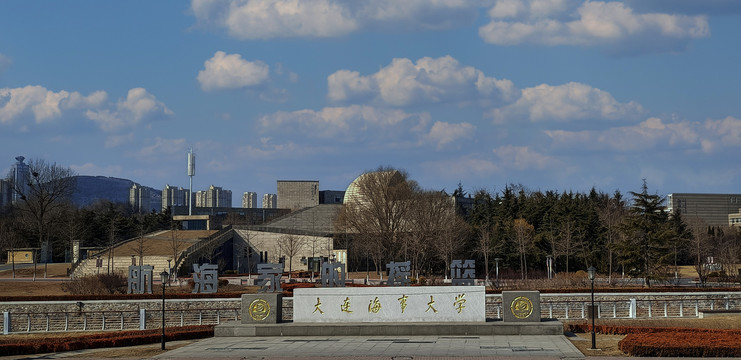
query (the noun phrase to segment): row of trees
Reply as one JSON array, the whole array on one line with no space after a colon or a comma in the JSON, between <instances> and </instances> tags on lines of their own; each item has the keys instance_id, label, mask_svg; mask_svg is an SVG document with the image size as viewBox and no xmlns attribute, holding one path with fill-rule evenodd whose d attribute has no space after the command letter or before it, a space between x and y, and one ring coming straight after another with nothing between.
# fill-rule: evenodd
<instances>
[{"instance_id":1,"label":"row of trees","mask_svg":"<svg viewBox=\"0 0 741 360\"><path fill-rule=\"evenodd\" d=\"M47 260L56 261L69 260L73 240L79 240L82 247L106 247L125 239L135 238L156 230L167 229L172 225L169 212L141 214L135 213L129 205L100 201L84 208L72 206L71 197L76 187L75 173L69 168L37 159L33 159L28 162L30 176L25 183L18 183L9 175L7 180L12 186L12 191L20 195L14 205L0 209L0 249L19 248L44 248L49 255ZM46 262L47 258L40 261Z\"/></svg>"},{"instance_id":2,"label":"row of trees","mask_svg":"<svg viewBox=\"0 0 741 360\"><path fill-rule=\"evenodd\" d=\"M702 282L708 276L707 258L712 255L733 272L741 257L741 234L736 227L710 227L697 218L687 218L681 213L669 214L664 207L665 197L650 193L645 180L639 192L630 192L628 201L619 191L609 194L592 189L589 193L530 191L522 186L508 185L500 192L476 191L472 198L465 193L460 185L451 197L444 192L423 190L402 171L390 168L380 168L359 177L337 220L337 232L346 234L335 239L339 246L347 247L356 267L370 260L378 271L389 261L411 261L415 274L448 274L450 260L454 258L476 258L487 278L492 271L492 259L499 258L501 267L518 272L520 279L528 279L533 271L543 274L547 257L554 259L554 271L564 273L581 270L593 265L611 278L617 272L642 279L647 286L656 281L664 280L675 272L678 265L695 265ZM472 199L473 206L465 211L455 211L454 201L455 197Z\"/></svg>"}]
</instances>

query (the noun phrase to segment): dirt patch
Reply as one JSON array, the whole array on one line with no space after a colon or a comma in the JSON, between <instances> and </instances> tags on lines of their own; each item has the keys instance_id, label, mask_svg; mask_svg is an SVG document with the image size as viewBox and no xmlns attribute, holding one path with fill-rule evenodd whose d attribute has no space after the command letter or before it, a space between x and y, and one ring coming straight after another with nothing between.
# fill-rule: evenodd
<instances>
[{"instance_id":1,"label":"dirt patch","mask_svg":"<svg viewBox=\"0 0 741 360\"><path fill-rule=\"evenodd\" d=\"M72 265L69 263L55 263L53 264L46 264L46 270L47 278L54 278L67 277L67 272ZM16 263L15 278L33 278L34 269L32 264L28 267L24 267L29 264L23 264L24 268L17 268L21 265ZM36 278L44 278L44 264L36 264ZM0 278L12 278L13 274L13 270L4 270L0 272Z\"/></svg>"},{"instance_id":2,"label":"dirt patch","mask_svg":"<svg viewBox=\"0 0 741 360\"><path fill-rule=\"evenodd\" d=\"M49 296L66 294L61 287L64 282L58 281L44 281L41 280L37 281L0 281L0 293L4 296Z\"/></svg>"},{"instance_id":3,"label":"dirt patch","mask_svg":"<svg viewBox=\"0 0 741 360\"><path fill-rule=\"evenodd\" d=\"M591 349L591 333L581 333L568 337L574 346L586 356L625 356L627 355L618 349L618 342L624 338L624 335L608 335L596 334L595 339L597 350Z\"/></svg>"}]
</instances>

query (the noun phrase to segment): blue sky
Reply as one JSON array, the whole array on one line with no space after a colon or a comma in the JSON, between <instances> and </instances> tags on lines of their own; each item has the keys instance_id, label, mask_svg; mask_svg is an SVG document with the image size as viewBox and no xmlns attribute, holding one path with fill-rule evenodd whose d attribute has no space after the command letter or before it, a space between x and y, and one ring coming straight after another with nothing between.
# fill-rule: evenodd
<instances>
[{"instance_id":1,"label":"blue sky","mask_svg":"<svg viewBox=\"0 0 741 360\"><path fill-rule=\"evenodd\" d=\"M644 177L652 192L739 192L741 177L738 155L741 144L741 20L741 2L734 0L636 0L614 1L552 0L377 0L373 1L297 0L91 1L43 2L0 1L0 155L0 172L7 173L17 155L57 162L82 174L121 177L152 187L187 186L186 153L192 147L198 159L193 191L216 185L232 190L238 207L242 192L275 193L277 180L319 180L321 189L343 190L359 174L382 165L404 169L425 188L453 190L459 181L469 193L481 188L499 192L507 183L519 183L533 190L638 191Z\"/></svg>"}]
</instances>

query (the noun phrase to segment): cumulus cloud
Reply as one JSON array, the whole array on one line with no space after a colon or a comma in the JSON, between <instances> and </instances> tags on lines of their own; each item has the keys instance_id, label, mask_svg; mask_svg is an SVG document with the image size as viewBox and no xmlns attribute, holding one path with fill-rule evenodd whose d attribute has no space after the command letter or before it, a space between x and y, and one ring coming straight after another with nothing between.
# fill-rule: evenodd
<instances>
[{"instance_id":1,"label":"cumulus cloud","mask_svg":"<svg viewBox=\"0 0 741 360\"><path fill-rule=\"evenodd\" d=\"M585 84L571 82L560 86L553 86L544 84L522 90L522 96L513 104L493 110L488 115L497 123L503 123L509 120L525 118L532 122L553 121L565 122L577 120L606 120L635 119L644 112L642 106L634 102L620 103L609 93Z\"/></svg>"},{"instance_id":2,"label":"cumulus cloud","mask_svg":"<svg viewBox=\"0 0 741 360\"><path fill-rule=\"evenodd\" d=\"M482 158L479 156L469 154L469 155L458 158L437 160L424 162L420 166L427 171L432 173L441 178L460 179L460 174L466 174L478 176L486 176L498 171L499 167L493 162L487 159Z\"/></svg>"},{"instance_id":3,"label":"cumulus cloud","mask_svg":"<svg viewBox=\"0 0 741 360\"><path fill-rule=\"evenodd\" d=\"M417 30L427 30L444 29L471 23L477 16L479 6L486 4L459 0L386 0L364 1L332 0L192 0L191 9L198 23L203 26L223 28L232 36L241 39L264 39L294 37L338 37L363 29L375 29L398 28Z\"/></svg>"},{"instance_id":4,"label":"cumulus cloud","mask_svg":"<svg viewBox=\"0 0 741 360\"><path fill-rule=\"evenodd\" d=\"M83 175L106 176L121 176L123 173L122 167L117 165L103 166L96 165L92 163L88 162L81 165L70 165L70 168L78 174Z\"/></svg>"},{"instance_id":5,"label":"cumulus cloud","mask_svg":"<svg viewBox=\"0 0 741 360\"><path fill-rule=\"evenodd\" d=\"M364 76L357 72L346 70L337 71L328 77L328 96L330 100L337 102L362 101L372 101L393 106L451 102L456 103L475 101L485 105L511 102L518 95L512 81L487 77L481 70L468 66L463 66L450 55L438 58L424 57L414 62L406 58L394 58L391 64L381 69L375 74Z\"/></svg>"},{"instance_id":6,"label":"cumulus cloud","mask_svg":"<svg viewBox=\"0 0 741 360\"><path fill-rule=\"evenodd\" d=\"M498 45L513 45L527 43L553 46L558 45L596 46L604 47L608 52L621 53L672 52L683 50L691 40L708 37L710 33L707 16L693 16L654 12L650 13L637 13L625 3L615 2L575 0L498 0L488 13L492 21L479 29L479 35L485 42Z\"/></svg>"},{"instance_id":7,"label":"cumulus cloud","mask_svg":"<svg viewBox=\"0 0 741 360\"><path fill-rule=\"evenodd\" d=\"M133 88L128 91L126 99L119 99L115 109L91 110L86 111L85 116L89 119L94 121L103 131L112 132L125 128L134 126L145 121L173 115L173 112L167 108L165 104L157 100L155 96L148 92L143 88Z\"/></svg>"},{"instance_id":8,"label":"cumulus cloud","mask_svg":"<svg viewBox=\"0 0 741 360\"><path fill-rule=\"evenodd\" d=\"M695 147L701 143L707 134L699 132L699 124L687 121L665 122L659 118L650 118L636 125L610 128L605 130L567 131L561 130L549 130L545 132L553 141L555 147L578 147L592 150L599 149L610 149L625 152L641 151L659 146L674 146Z\"/></svg>"},{"instance_id":9,"label":"cumulus cloud","mask_svg":"<svg viewBox=\"0 0 741 360\"><path fill-rule=\"evenodd\" d=\"M506 167L513 168L520 170L529 169L534 169L541 170L547 167L557 164L556 160L550 156L538 152L526 146L518 146L506 145L494 149L493 152L498 158L500 163L505 165Z\"/></svg>"},{"instance_id":10,"label":"cumulus cloud","mask_svg":"<svg viewBox=\"0 0 741 360\"><path fill-rule=\"evenodd\" d=\"M19 118L29 115L32 115L37 123L42 123L62 116L62 112L65 110L89 108L94 108L99 106L107 99L107 94L103 91L96 91L87 96L84 96L77 92L70 92L63 90L56 92L47 89L41 86L34 86L30 85L22 88L0 88L0 123L4 124L8 124Z\"/></svg>"},{"instance_id":11,"label":"cumulus cloud","mask_svg":"<svg viewBox=\"0 0 741 360\"><path fill-rule=\"evenodd\" d=\"M252 62L245 60L238 54L227 54L222 51L217 51L213 57L204 62L204 69L198 73L197 79L204 91L229 90L259 85L268 80L269 74L269 66L259 61Z\"/></svg>"},{"instance_id":12,"label":"cumulus cloud","mask_svg":"<svg viewBox=\"0 0 741 360\"><path fill-rule=\"evenodd\" d=\"M440 122L438 121L433 124L428 134L428 138L431 142L436 144L438 149L442 148L446 145L462 139L469 139L473 137L476 127L469 123L465 123L453 124L445 122Z\"/></svg>"},{"instance_id":13,"label":"cumulus cloud","mask_svg":"<svg viewBox=\"0 0 741 360\"><path fill-rule=\"evenodd\" d=\"M331 138L337 141L352 141L362 138L387 136L394 133L399 133L395 129L407 133L411 131L419 133L425 124L429 123L429 114L412 114L399 110L380 109L367 106L354 105L349 107L328 107L318 111L308 109L290 112L279 112L261 117L259 123L263 132L278 131L285 133L297 133L309 138Z\"/></svg>"},{"instance_id":14,"label":"cumulus cloud","mask_svg":"<svg viewBox=\"0 0 741 360\"><path fill-rule=\"evenodd\" d=\"M147 146L142 147L139 151L136 152L136 156L141 159L148 159L153 157L160 158L165 155L181 154L185 148L185 138L168 139L156 137L153 143Z\"/></svg>"},{"instance_id":15,"label":"cumulus cloud","mask_svg":"<svg viewBox=\"0 0 741 360\"><path fill-rule=\"evenodd\" d=\"M733 117L726 117L725 119L717 120L705 120L704 129L708 131L711 136L703 140L703 150L710 151L717 147L719 143L728 146L741 146L741 120Z\"/></svg>"}]
</instances>

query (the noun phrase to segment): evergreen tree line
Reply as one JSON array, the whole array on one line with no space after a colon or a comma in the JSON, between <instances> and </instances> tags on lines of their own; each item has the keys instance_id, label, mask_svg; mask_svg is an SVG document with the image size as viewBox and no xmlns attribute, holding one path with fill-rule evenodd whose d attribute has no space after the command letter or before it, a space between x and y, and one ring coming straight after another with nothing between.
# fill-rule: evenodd
<instances>
[{"instance_id":1,"label":"evergreen tree line","mask_svg":"<svg viewBox=\"0 0 741 360\"><path fill-rule=\"evenodd\" d=\"M520 278L527 279L534 272L543 277L548 256L553 257L555 273L566 273L585 270L592 265L612 280L616 274L643 279L645 285L675 277L676 266L694 265L703 283L712 272L707 257L712 257L721 265L719 273L732 279L738 276L735 265L741 261L741 234L737 227L711 227L696 218L687 218L679 212L668 213L664 204L666 198L649 192L645 180L640 191L630 193L630 199L626 199L619 191L609 194L592 189L589 193L544 191L529 191L520 185L508 185L499 194L482 190L475 192L473 208L468 216L468 223L472 229L468 241L468 254L478 254L479 260L484 260L482 254L487 252L490 258L497 257L502 259L500 266L517 272Z\"/></svg>"}]
</instances>

